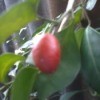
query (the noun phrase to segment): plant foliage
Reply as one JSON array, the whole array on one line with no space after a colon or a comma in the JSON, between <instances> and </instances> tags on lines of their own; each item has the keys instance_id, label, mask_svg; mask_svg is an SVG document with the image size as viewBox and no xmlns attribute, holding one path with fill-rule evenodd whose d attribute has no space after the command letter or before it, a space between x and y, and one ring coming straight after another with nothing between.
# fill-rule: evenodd
<instances>
[{"instance_id":1,"label":"plant foliage","mask_svg":"<svg viewBox=\"0 0 100 100\"><path fill-rule=\"evenodd\" d=\"M16 54L14 53L10 53L2 54L0 57L0 82L9 84L7 85L7 89L5 84L4 86L8 91L6 95L7 97L10 91L11 94L10 99L13 100L28 100L31 98L29 97L35 98L40 100L44 100L48 98L49 96L58 91L62 91L63 89L68 87L76 78L79 73L83 74L85 80L88 84L90 88L91 88L99 93L100 91L100 77L99 79L100 71L100 63L100 48L99 44L100 38L100 32L88 25L85 29L81 24L81 20L84 7L78 5L78 7L72 12L73 11L65 13L67 12L66 11L54 20L46 20L44 24L38 28L37 28L36 32L32 35L32 39L28 41L27 41L17 50L21 51ZM39 2L39 0L26 0L24 1L19 3L12 6L11 8L0 15L0 44L4 43L5 40L14 33L19 30L30 22L38 19L37 10L37 6ZM38 69L37 70L37 66L33 65L32 58L31 50L35 43L37 42L38 38L41 34L45 34L46 33L51 33L55 35L59 41L61 49L61 58L60 63L56 72L49 74L45 74ZM68 92L61 96L59 100L69 100L73 95L77 93L77 91L75 92ZM64 22L63 18L64 19L67 16L68 16L68 18L64 24L64 25L59 33L58 31L62 22ZM12 70L15 76L12 77L10 81L6 79L9 77L8 73ZM20 66L19 62L16 66L16 64L19 60L21 64ZM56 27L57 31L53 32ZM17 71L15 73L13 69ZM0 90L4 89L2 88L2 86ZM11 82L10 84L8 83Z\"/></svg>"}]
</instances>

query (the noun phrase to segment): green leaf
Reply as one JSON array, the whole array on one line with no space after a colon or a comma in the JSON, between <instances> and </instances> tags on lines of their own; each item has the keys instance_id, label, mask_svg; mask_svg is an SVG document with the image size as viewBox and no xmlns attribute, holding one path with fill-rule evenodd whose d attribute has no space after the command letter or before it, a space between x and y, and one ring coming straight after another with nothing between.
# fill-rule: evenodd
<instances>
[{"instance_id":1,"label":"green leaf","mask_svg":"<svg viewBox=\"0 0 100 100\"><path fill-rule=\"evenodd\" d=\"M11 67L13 67L13 66L16 61L23 60L25 58L19 55L16 55L12 53L6 53L8 54L4 54L0 56L0 81L3 82L7 74Z\"/></svg>"},{"instance_id":2,"label":"green leaf","mask_svg":"<svg viewBox=\"0 0 100 100\"><path fill-rule=\"evenodd\" d=\"M38 5L38 4L40 0L27 0L25 1L29 1L29 2L34 4L37 5Z\"/></svg>"},{"instance_id":3,"label":"green leaf","mask_svg":"<svg viewBox=\"0 0 100 100\"><path fill-rule=\"evenodd\" d=\"M75 10L74 15L74 19L76 24L80 22L81 21L82 11L82 7L79 7Z\"/></svg>"},{"instance_id":4,"label":"green leaf","mask_svg":"<svg viewBox=\"0 0 100 100\"><path fill-rule=\"evenodd\" d=\"M74 91L72 92L67 92L60 97L60 100L70 100L71 97L80 92L78 91Z\"/></svg>"},{"instance_id":5,"label":"green leaf","mask_svg":"<svg viewBox=\"0 0 100 100\"><path fill-rule=\"evenodd\" d=\"M79 28L79 29L75 31L75 35L77 43L79 50L80 50L81 43L85 29L83 28Z\"/></svg>"},{"instance_id":6,"label":"green leaf","mask_svg":"<svg viewBox=\"0 0 100 100\"><path fill-rule=\"evenodd\" d=\"M11 96L11 100L29 100L29 96L31 92L36 78L38 71L35 69L31 67L27 67L22 69L18 72L18 73L12 86Z\"/></svg>"},{"instance_id":7,"label":"green leaf","mask_svg":"<svg viewBox=\"0 0 100 100\"><path fill-rule=\"evenodd\" d=\"M60 62L58 70L53 74L48 75L42 74L44 73L40 74L40 75L37 82L36 87L37 88L40 100L44 100L45 98L49 96L53 93L62 89L70 85L76 77L79 72L80 68L80 57L77 45L75 40L74 31L74 24L71 24L71 25L60 33L58 35L59 40L61 44L61 62Z\"/></svg>"},{"instance_id":8,"label":"green leaf","mask_svg":"<svg viewBox=\"0 0 100 100\"><path fill-rule=\"evenodd\" d=\"M82 42L81 50L82 64L82 72L84 76L84 77L89 85L95 90L100 93L100 33L96 31L96 30L89 26L88 26L85 31Z\"/></svg>"},{"instance_id":9,"label":"green leaf","mask_svg":"<svg viewBox=\"0 0 100 100\"><path fill-rule=\"evenodd\" d=\"M6 40L9 36L20 29L33 20L36 19L36 11L35 6L36 8L36 1L34 4L27 1L23 2L20 3L15 5L7 11L5 11L2 15L1 13L0 20L0 44Z\"/></svg>"}]
</instances>

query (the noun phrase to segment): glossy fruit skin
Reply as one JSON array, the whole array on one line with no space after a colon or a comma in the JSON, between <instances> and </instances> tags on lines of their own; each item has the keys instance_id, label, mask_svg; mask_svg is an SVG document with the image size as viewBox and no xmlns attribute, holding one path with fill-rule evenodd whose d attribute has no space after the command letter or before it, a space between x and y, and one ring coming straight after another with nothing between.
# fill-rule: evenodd
<instances>
[{"instance_id":1,"label":"glossy fruit skin","mask_svg":"<svg viewBox=\"0 0 100 100\"><path fill-rule=\"evenodd\" d=\"M40 69L40 71L47 74L55 72L57 68L60 61L60 53L61 49L60 51L60 45L57 39L54 35L50 34L45 34L41 40L39 42L36 47L32 49L32 56L36 66Z\"/></svg>"}]
</instances>

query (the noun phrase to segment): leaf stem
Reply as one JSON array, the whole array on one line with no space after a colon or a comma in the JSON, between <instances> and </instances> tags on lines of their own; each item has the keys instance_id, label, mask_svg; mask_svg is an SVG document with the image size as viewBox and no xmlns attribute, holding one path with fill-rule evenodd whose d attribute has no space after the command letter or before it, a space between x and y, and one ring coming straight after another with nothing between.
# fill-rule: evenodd
<instances>
[{"instance_id":1,"label":"leaf stem","mask_svg":"<svg viewBox=\"0 0 100 100\"><path fill-rule=\"evenodd\" d=\"M83 8L85 7L82 7L86 18L88 22L89 26L91 26L91 22L89 17L85 9Z\"/></svg>"}]
</instances>

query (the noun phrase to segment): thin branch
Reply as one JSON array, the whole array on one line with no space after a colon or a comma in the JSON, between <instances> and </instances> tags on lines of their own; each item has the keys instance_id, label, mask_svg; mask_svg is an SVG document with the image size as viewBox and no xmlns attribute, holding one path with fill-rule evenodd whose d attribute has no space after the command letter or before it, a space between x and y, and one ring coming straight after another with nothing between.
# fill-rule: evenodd
<instances>
[{"instance_id":1,"label":"thin branch","mask_svg":"<svg viewBox=\"0 0 100 100\"><path fill-rule=\"evenodd\" d=\"M73 8L73 6L75 2L75 0L69 0L68 3L67 8L66 6L66 10L64 14L63 16L62 14L61 20L63 17L63 19L58 30L59 33L62 29L65 23L68 19L69 17L69 13Z\"/></svg>"},{"instance_id":2,"label":"thin branch","mask_svg":"<svg viewBox=\"0 0 100 100\"><path fill-rule=\"evenodd\" d=\"M9 87L13 82L12 80L11 82L9 82L5 84L3 84L5 85L1 87L0 90L1 91L2 91Z\"/></svg>"}]
</instances>

